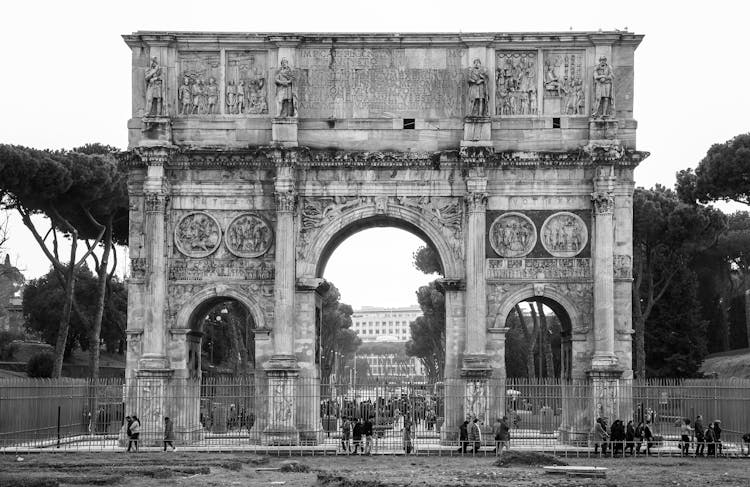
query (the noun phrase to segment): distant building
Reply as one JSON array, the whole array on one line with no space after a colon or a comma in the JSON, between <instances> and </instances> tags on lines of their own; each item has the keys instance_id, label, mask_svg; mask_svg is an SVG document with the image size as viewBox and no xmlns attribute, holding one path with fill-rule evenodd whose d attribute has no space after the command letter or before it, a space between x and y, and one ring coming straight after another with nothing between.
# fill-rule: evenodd
<instances>
[{"instance_id":1,"label":"distant building","mask_svg":"<svg viewBox=\"0 0 750 487\"><path fill-rule=\"evenodd\" d=\"M405 344L411 338L409 324L422 314L421 309L417 306L397 308L367 307L354 311L352 318L352 328L363 341L357 353L357 360L366 360L368 364L371 378L409 378L416 379L425 377L424 369L419 359L407 356L405 350Z\"/></svg>"},{"instance_id":2,"label":"distant building","mask_svg":"<svg viewBox=\"0 0 750 487\"><path fill-rule=\"evenodd\" d=\"M367 307L354 311L352 318L352 328L364 342L384 341L389 342L407 342L410 338L410 331L409 324L422 314L421 308L416 306L397 308Z\"/></svg>"},{"instance_id":3,"label":"distant building","mask_svg":"<svg viewBox=\"0 0 750 487\"><path fill-rule=\"evenodd\" d=\"M22 298L20 290L24 282L24 278L20 271L11 264L9 256L6 254L4 262L0 264L0 331L8 331L16 333L23 333L23 328Z\"/></svg>"}]
</instances>

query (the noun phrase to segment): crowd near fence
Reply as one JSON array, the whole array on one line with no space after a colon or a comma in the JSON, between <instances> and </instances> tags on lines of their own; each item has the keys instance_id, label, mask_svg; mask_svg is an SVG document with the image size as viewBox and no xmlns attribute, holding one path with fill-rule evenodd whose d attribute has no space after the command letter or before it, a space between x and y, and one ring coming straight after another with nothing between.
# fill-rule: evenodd
<instances>
[{"instance_id":1,"label":"crowd near fence","mask_svg":"<svg viewBox=\"0 0 750 487\"><path fill-rule=\"evenodd\" d=\"M283 404L271 397L265 376L170 380L167 388L146 387L117 378L99 379L96 383L86 379L0 379L0 450L5 453L44 450L100 451L125 449L128 442L126 416L139 416L141 449L159 447L163 436L162 416L172 417L177 448L198 451L235 450L285 454L346 455L363 453L382 454L497 455L494 433L503 415L510 430L510 449L551 452L559 455L582 456L603 455L602 449L593 447L602 440L595 437L595 421L604 415L609 427L616 421L647 424L654 437L649 441L636 439L620 440L623 445L603 451L637 455L649 453L653 455L679 455L683 453L683 419L690 419L692 427L700 414L704 428L718 424L721 437L716 439L716 455L742 455L749 450L750 414L750 380L686 379L617 380L605 393L617 398L614 417L608 417L596 396L596 385L588 380L533 379L515 378L479 381L480 386L468 388L465 380L455 379L433 382L385 379L326 384L303 378L296 378L292 397L283 398L294 407L293 418L297 432L284 442L269 433L269 404ZM458 429L465 420L469 421L467 432L476 417L479 433L463 439ZM694 456L702 436L691 433L688 451ZM366 421L373 434L359 436ZM149 394L161 394L161 402L143 396Z\"/></svg>"}]
</instances>

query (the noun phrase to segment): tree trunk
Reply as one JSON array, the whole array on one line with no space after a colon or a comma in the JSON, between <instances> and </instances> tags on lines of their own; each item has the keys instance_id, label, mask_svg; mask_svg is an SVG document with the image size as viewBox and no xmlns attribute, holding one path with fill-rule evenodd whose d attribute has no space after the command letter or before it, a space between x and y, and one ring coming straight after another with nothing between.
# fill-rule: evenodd
<instances>
[{"instance_id":1,"label":"tree trunk","mask_svg":"<svg viewBox=\"0 0 750 487\"><path fill-rule=\"evenodd\" d=\"M527 346L526 362L527 376L528 378L532 378L535 376L533 356L533 337L528 329L521 309L519 304L515 304L514 309L519 319L519 321Z\"/></svg>"},{"instance_id":2,"label":"tree trunk","mask_svg":"<svg viewBox=\"0 0 750 487\"><path fill-rule=\"evenodd\" d=\"M541 326L539 331L542 335L542 345L545 356L546 372L548 378L555 378L554 359L551 346L550 332L545 314L543 310L543 305L541 302L537 302L537 307Z\"/></svg>"},{"instance_id":3,"label":"tree trunk","mask_svg":"<svg viewBox=\"0 0 750 487\"><path fill-rule=\"evenodd\" d=\"M538 344L540 330L538 317L535 309L533 303L529 303L529 307L532 318L533 324L532 338L529 356L531 357L531 366L534 367L534 356L535 352L539 354L538 372L535 371L534 375L532 377L542 377L542 353Z\"/></svg>"},{"instance_id":4,"label":"tree trunk","mask_svg":"<svg viewBox=\"0 0 750 487\"><path fill-rule=\"evenodd\" d=\"M747 343L750 347L750 286L746 286L744 293L745 315L747 337ZM748 276L745 281L750 280L750 276Z\"/></svg>"},{"instance_id":5,"label":"tree trunk","mask_svg":"<svg viewBox=\"0 0 750 487\"><path fill-rule=\"evenodd\" d=\"M90 331L90 348L89 352L90 376L96 387L96 382L99 378L100 356L100 349L99 345L101 336L101 330L106 297L107 282L110 274L107 271L112 244L112 216L108 220L103 241L104 247L100 264L97 270L97 300L94 318Z\"/></svg>"},{"instance_id":6,"label":"tree trunk","mask_svg":"<svg viewBox=\"0 0 750 487\"><path fill-rule=\"evenodd\" d=\"M66 346L72 308L75 286L76 251L77 247L77 235L73 234L71 240L71 246L70 259L65 278L66 284L65 288L66 296L64 307L60 319L60 323L55 348L55 360L52 375L53 379L61 377L64 354Z\"/></svg>"}]
</instances>

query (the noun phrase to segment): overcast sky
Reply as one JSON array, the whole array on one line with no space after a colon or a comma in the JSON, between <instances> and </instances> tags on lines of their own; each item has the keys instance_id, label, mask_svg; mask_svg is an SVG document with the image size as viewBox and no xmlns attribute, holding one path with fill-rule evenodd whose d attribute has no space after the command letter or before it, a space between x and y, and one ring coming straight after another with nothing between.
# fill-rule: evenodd
<instances>
[{"instance_id":1,"label":"overcast sky","mask_svg":"<svg viewBox=\"0 0 750 487\"><path fill-rule=\"evenodd\" d=\"M748 3L740 1L682 2L636 1L470 1L276 1L272 2L182 1L5 1L0 8L0 43L5 74L0 79L0 142L43 148L69 148L94 141L125 148L127 143L126 122L130 115L131 56L120 35L140 30L332 32L478 32L598 30L626 29L646 36L635 55L635 117L638 121L638 149L651 152L651 157L636 170L636 184L649 187L657 183L672 186L677 170L695 166L712 144L749 131L750 99L748 49ZM348 238L332 257L325 275L341 289L344 300L356 306L369 305L399 306L414 303L414 289L430 279L411 269L411 255L421 241L403 231L371 230ZM30 278L46 273L48 264L22 226L15 222L7 251Z\"/></svg>"}]
</instances>

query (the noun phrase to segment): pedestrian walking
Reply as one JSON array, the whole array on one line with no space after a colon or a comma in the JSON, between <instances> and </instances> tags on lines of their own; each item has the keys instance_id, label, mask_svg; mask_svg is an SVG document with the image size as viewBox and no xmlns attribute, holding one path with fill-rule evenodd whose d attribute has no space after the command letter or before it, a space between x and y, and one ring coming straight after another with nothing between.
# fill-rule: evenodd
<instances>
[{"instance_id":1,"label":"pedestrian walking","mask_svg":"<svg viewBox=\"0 0 750 487\"><path fill-rule=\"evenodd\" d=\"M602 418L598 418L595 423L592 432L594 443L594 453L597 454L600 446L601 448L602 455L606 455L607 451L607 447L609 436L607 432L607 428L606 421Z\"/></svg>"},{"instance_id":2,"label":"pedestrian walking","mask_svg":"<svg viewBox=\"0 0 750 487\"><path fill-rule=\"evenodd\" d=\"M119 446L125 447L126 445L129 446L130 436L131 434L130 427L132 420L130 416L126 416L123 424L120 430L118 437L118 442Z\"/></svg>"},{"instance_id":3,"label":"pedestrian walking","mask_svg":"<svg viewBox=\"0 0 750 487\"><path fill-rule=\"evenodd\" d=\"M130 431L128 448L127 452L131 451L131 444L136 452L138 452L139 448L138 444L139 440L140 428L140 421L134 413L131 417Z\"/></svg>"},{"instance_id":4,"label":"pedestrian walking","mask_svg":"<svg viewBox=\"0 0 750 487\"><path fill-rule=\"evenodd\" d=\"M702 415L697 415L694 425L695 439L696 443L695 454L696 457L703 456L704 452L705 442L705 430L702 419Z\"/></svg>"},{"instance_id":5,"label":"pedestrian walking","mask_svg":"<svg viewBox=\"0 0 750 487\"><path fill-rule=\"evenodd\" d=\"M474 418L470 426L468 439L473 449L473 453L477 453L481 446L481 434L480 429L478 423L478 418Z\"/></svg>"},{"instance_id":6,"label":"pedestrian walking","mask_svg":"<svg viewBox=\"0 0 750 487\"><path fill-rule=\"evenodd\" d=\"M633 425L633 421L629 420L626 426L625 433L626 441L626 445L625 450L630 450L630 455L632 456L634 455L635 437L635 429Z\"/></svg>"},{"instance_id":7,"label":"pedestrian walking","mask_svg":"<svg viewBox=\"0 0 750 487\"><path fill-rule=\"evenodd\" d=\"M654 438L653 433L651 429L651 425L648 421L644 426L643 433L643 437L646 442L646 454L650 456L650 450L653 444L653 440Z\"/></svg>"},{"instance_id":8,"label":"pedestrian walking","mask_svg":"<svg viewBox=\"0 0 750 487\"><path fill-rule=\"evenodd\" d=\"M177 449L174 445L174 436L173 425L172 420L168 417L164 417L164 451L167 451L167 445L171 446L173 452Z\"/></svg>"},{"instance_id":9,"label":"pedestrian walking","mask_svg":"<svg viewBox=\"0 0 750 487\"><path fill-rule=\"evenodd\" d=\"M640 450L642 446L644 435L644 422L639 422L634 431L635 441L635 453L640 455Z\"/></svg>"},{"instance_id":10,"label":"pedestrian walking","mask_svg":"<svg viewBox=\"0 0 750 487\"><path fill-rule=\"evenodd\" d=\"M469 421L465 420L459 427L459 441L460 443L459 447L458 452L465 453L468 445L468 429Z\"/></svg>"},{"instance_id":11,"label":"pedestrian walking","mask_svg":"<svg viewBox=\"0 0 750 487\"><path fill-rule=\"evenodd\" d=\"M373 429L372 418L368 417L364 424L364 430L363 434L365 435L365 454L371 455L373 443Z\"/></svg>"},{"instance_id":12,"label":"pedestrian walking","mask_svg":"<svg viewBox=\"0 0 750 487\"><path fill-rule=\"evenodd\" d=\"M405 416L403 422L403 446L405 451L407 455L411 454L413 447L412 437L413 433L413 423L410 416Z\"/></svg>"},{"instance_id":13,"label":"pedestrian walking","mask_svg":"<svg viewBox=\"0 0 750 487\"><path fill-rule=\"evenodd\" d=\"M496 446L495 451L496 455L501 455L504 447L506 451L509 449L510 433L510 429L507 416L503 416L502 418L498 418L493 428L493 432L495 439Z\"/></svg>"}]
</instances>

